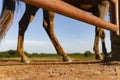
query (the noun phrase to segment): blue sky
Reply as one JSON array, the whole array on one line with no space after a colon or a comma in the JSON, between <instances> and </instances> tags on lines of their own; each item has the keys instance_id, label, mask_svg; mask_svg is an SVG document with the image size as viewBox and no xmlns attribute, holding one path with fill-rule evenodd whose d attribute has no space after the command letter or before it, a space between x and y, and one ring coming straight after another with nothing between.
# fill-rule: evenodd
<instances>
[{"instance_id":1,"label":"blue sky","mask_svg":"<svg viewBox=\"0 0 120 80\"><path fill-rule=\"evenodd\" d=\"M60 43L65 51L65 52L69 53L76 52L81 52L83 53L88 50L92 52L93 52L93 48L95 31L95 27L92 25L87 24L70 18L57 14L55 16L55 24L54 22L55 28L55 33ZM24 47L25 51L32 53L35 52L42 53L40 52L51 53L56 53L56 52L42 25L43 18L42 16L43 14L41 9L40 8L36 15L34 19L30 24L28 30L26 31L25 38L25 42ZM10 29L7 34L2 41L1 45L0 46L0 51L3 51L11 49L16 49L17 47L18 28L18 23L22 16L24 12L24 5L25 4L21 3L22 4L16 12L15 14L15 18L13 23ZM106 38L106 46L109 52L111 50L110 45L111 47L110 40L109 31L107 30L105 30ZM109 19L108 15L106 18L107 22ZM101 41L100 43L100 53L101 51ZM3 2L0 0L0 4ZM0 11L1 9L1 4L0 6Z\"/></svg>"}]
</instances>

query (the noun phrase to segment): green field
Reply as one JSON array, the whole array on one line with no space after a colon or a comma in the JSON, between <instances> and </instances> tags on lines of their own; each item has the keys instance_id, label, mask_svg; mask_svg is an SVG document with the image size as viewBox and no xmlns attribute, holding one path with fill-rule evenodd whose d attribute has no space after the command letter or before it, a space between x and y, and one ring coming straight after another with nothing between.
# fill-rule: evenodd
<instances>
[{"instance_id":1,"label":"green field","mask_svg":"<svg viewBox=\"0 0 120 80\"><path fill-rule=\"evenodd\" d=\"M63 57L61 56L56 53L32 53L32 54L25 52L26 54L29 58L33 58L46 59L60 59ZM87 51L84 53L68 53L69 56L73 59L94 59L95 56L94 53L89 52L91 51ZM17 53L17 51L15 50L8 50L10 51L0 52L0 59L9 59L7 58L12 59L19 59L20 57Z\"/></svg>"}]
</instances>

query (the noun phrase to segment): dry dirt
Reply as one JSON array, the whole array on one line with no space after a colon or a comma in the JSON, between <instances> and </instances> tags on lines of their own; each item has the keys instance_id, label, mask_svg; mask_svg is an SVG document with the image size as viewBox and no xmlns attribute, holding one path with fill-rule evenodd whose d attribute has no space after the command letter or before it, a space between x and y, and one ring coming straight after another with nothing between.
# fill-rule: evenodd
<instances>
[{"instance_id":1,"label":"dry dirt","mask_svg":"<svg viewBox=\"0 0 120 80\"><path fill-rule=\"evenodd\" d=\"M11 60L13 61L0 61L0 80L120 80L120 62L118 61L108 62L106 63L101 61L91 60L75 60L71 63L66 63L59 60L45 60L33 61L29 64L25 64L20 62L21 61L15 60Z\"/></svg>"}]
</instances>

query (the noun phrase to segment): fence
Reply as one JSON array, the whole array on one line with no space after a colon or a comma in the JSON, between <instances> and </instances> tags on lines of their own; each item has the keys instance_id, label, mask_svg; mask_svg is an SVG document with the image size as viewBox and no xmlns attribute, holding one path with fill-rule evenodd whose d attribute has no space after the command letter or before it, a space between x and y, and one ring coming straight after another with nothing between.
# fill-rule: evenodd
<instances>
[{"instance_id":1,"label":"fence","mask_svg":"<svg viewBox=\"0 0 120 80\"><path fill-rule=\"evenodd\" d=\"M119 8L120 2L119 0L109 0L111 5L110 11L111 23L107 22L96 17L87 13L84 11L77 8L66 3L61 0L20 0L22 1L29 4L39 7L41 7L45 9L53 11L66 16L79 20L84 22L98 26L102 28L103 28L107 29L111 31L111 41L112 55L112 59L115 60L119 60L120 58L120 36L118 35L119 33L119 28L120 22L119 24L120 19L119 16L120 12Z\"/></svg>"}]
</instances>

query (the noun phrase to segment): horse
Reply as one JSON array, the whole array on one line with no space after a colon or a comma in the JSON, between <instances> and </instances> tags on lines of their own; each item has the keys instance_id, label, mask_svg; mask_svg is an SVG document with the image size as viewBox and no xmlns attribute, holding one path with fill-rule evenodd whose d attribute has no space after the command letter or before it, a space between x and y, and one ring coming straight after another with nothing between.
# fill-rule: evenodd
<instances>
[{"instance_id":1,"label":"horse","mask_svg":"<svg viewBox=\"0 0 120 80\"><path fill-rule=\"evenodd\" d=\"M102 19L104 19L109 10L109 1L107 0L62 0L76 7L86 11L90 12L94 15ZM26 9L24 14L19 23L19 28L18 41L17 50L19 54L21 57L21 61L27 63L31 62L30 61L30 59L25 55L23 46L24 42L24 36L25 32L27 29L29 24L33 19L35 15L39 8L33 6L28 4L24 4L26 5ZM71 60L70 58L65 52L61 46L54 33L54 12L43 9L43 26L47 33L57 52L57 53L63 57L63 61L66 61L71 62ZM8 23L12 22L11 19L13 19L14 12L15 8L15 2L16 4L15 0L4 0L3 2L3 6L0 25L2 28L0 29L5 28L6 25L9 26ZM98 47L99 42L99 38L101 38L102 44L102 50L104 54L104 56L107 56L107 53L105 43L105 34L103 29L98 27L96 27L95 32L95 37L93 50L94 50L96 56L94 57L97 59L102 60L103 58L101 54L99 52L99 45ZM4 36L6 32L6 30L1 30L0 33L1 31L0 37ZM13 16L9 18L9 20L3 17L6 16L3 14L9 14L9 16ZM6 13L7 11L11 11L7 13Z\"/></svg>"}]
</instances>

